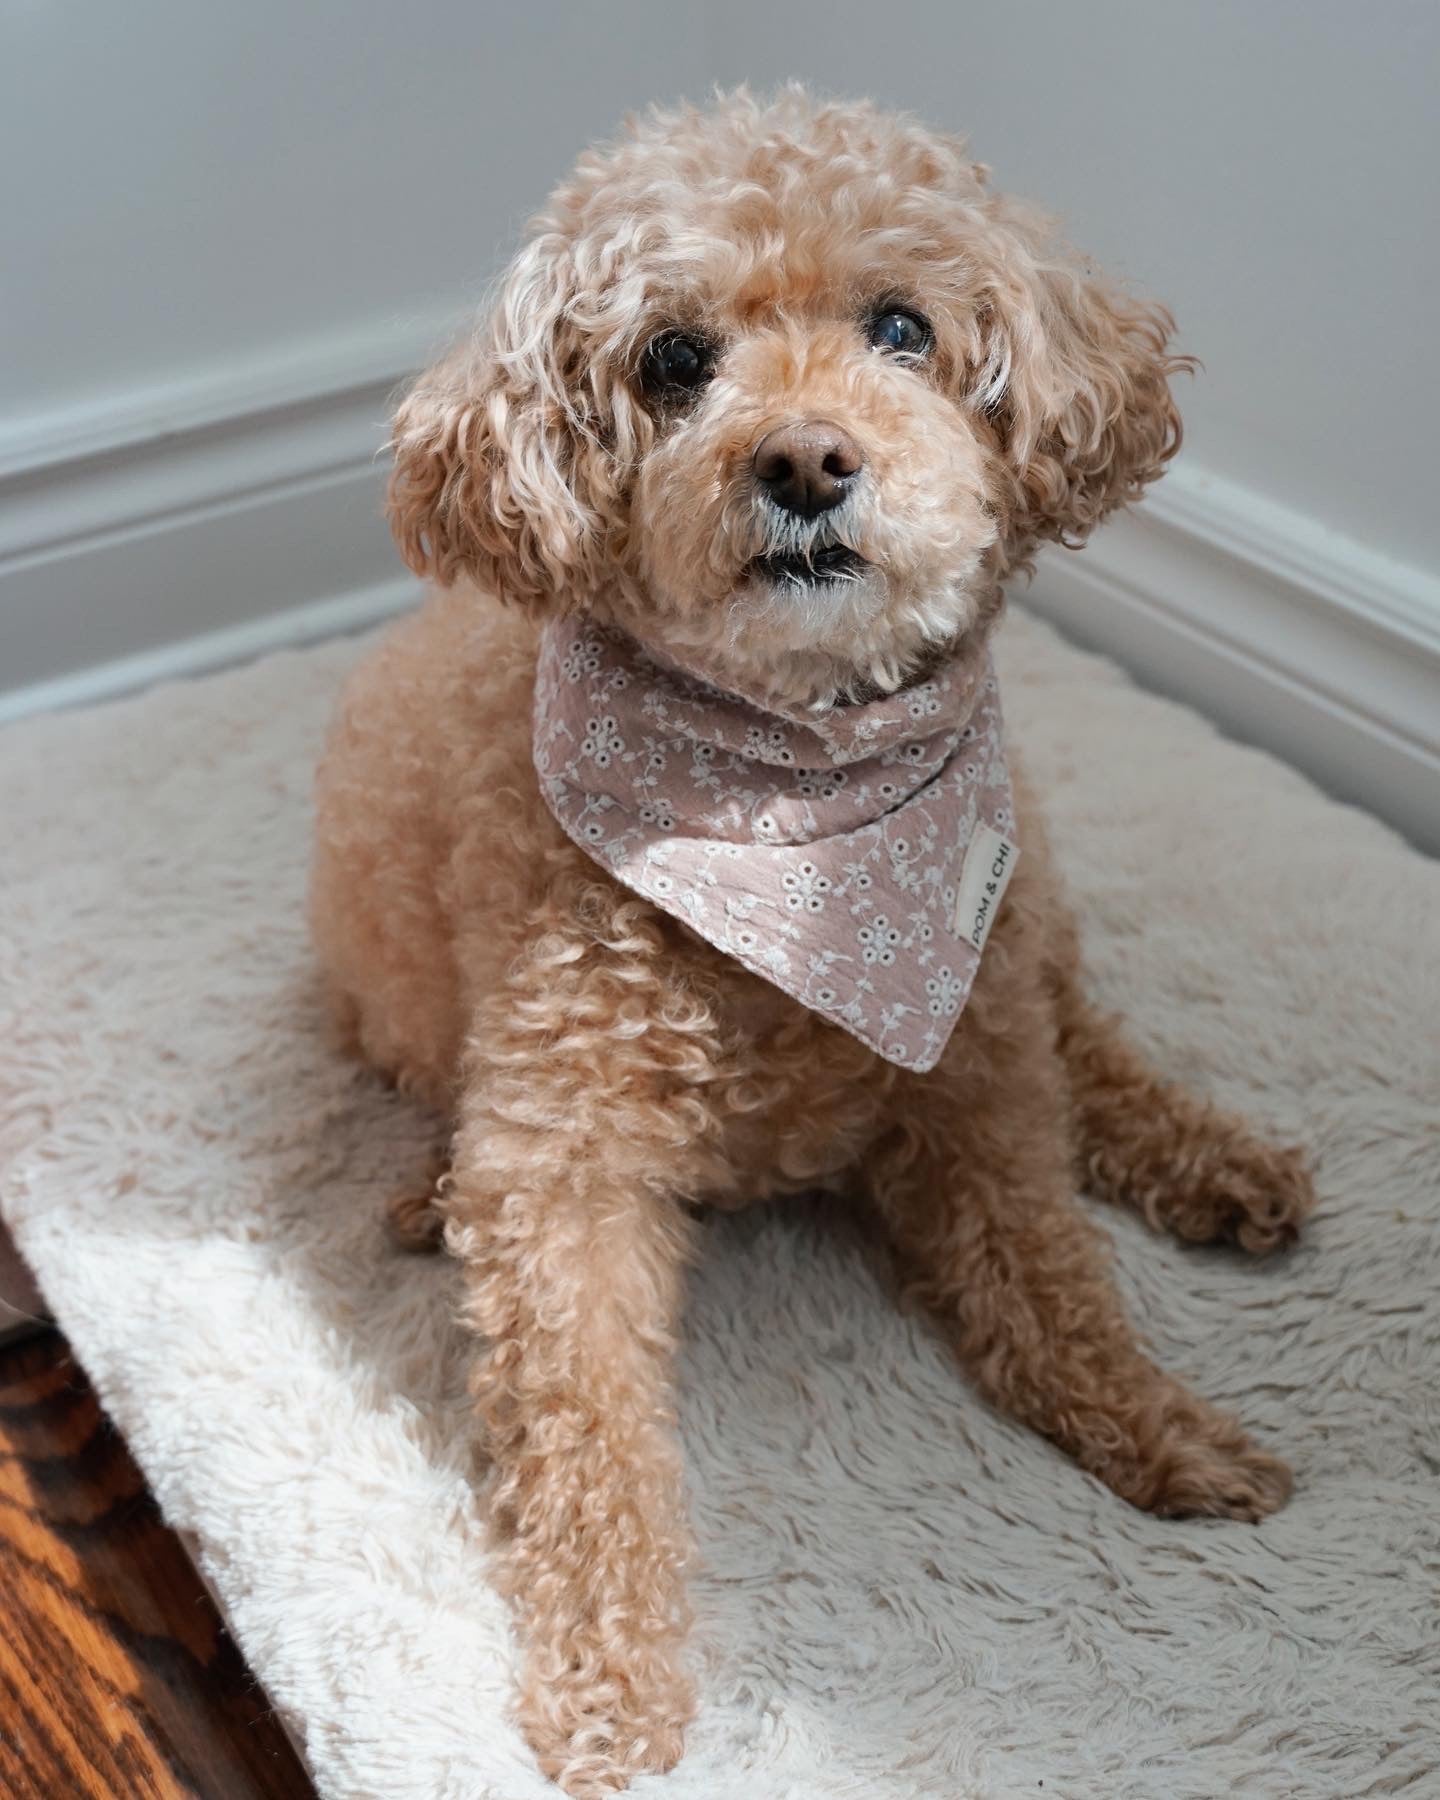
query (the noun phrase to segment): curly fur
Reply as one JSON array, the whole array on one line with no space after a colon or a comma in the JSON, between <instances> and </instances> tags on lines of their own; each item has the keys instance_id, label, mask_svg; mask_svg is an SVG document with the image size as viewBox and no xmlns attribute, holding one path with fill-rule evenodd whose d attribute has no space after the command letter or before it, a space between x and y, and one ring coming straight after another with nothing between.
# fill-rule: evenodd
<instances>
[{"instance_id":1,"label":"curly fur","mask_svg":"<svg viewBox=\"0 0 1440 1800\"><path fill-rule=\"evenodd\" d=\"M794 88L769 103L734 94L707 111L656 112L583 160L538 223L478 337L418 383L396 416L391 515L402 553L440 586L350 682L320 775L312 909L316 937L353 1047L453 1120L450 1167L429 1204L402 1195L392 1217L403 1242L444 1241L467 1270L466 1322L484 1342L473 1390L493 1461L499 1567L529 1646L520 1717L542 1763L573 1795L601 1794L677 1759L694 1699L684 1668L686 1533L668 1383L694 1201L730 1206L805 1187L861 1196L889 1232L909 1285L989 1398L1054 1439L1129 1502L1159 1511L1257 1519L1284 1501L1289 1474L1234 1423L1151 1364L1122 1313L1099 1238L1072 1200L1076 1179L1188 1240L1231 1238L1258 1252L1288 1241L1312 1201L1303 1160L1162 1082L1082 995L1076 941L1031 795L1017 783L1023 856L970 999L940 1066L921 1077L886 1064L617 885L563 837L538 795L529 746L536 617L545 609L589 611L728 680L820 706L902 683L961 635L991 629L1003 581L1047 539L1073 545L1160 472L1179 442L1168 314L1128 299L1059 247L1041 216L992 192L961 144L864 105L819 105ZM754 444L777 420L835 418L865 447L865 477L839 516L821 515L803 544L844 541L868 563L857 579L779 594L752 571L778 529L749 472ZM679 325L715 347L715 377L690 406L655 400L639 379L646 344ZM924 362L872 351L859 322L886 303L916 308L934 324L934 351Z\"/></svg>"}]
</instances>

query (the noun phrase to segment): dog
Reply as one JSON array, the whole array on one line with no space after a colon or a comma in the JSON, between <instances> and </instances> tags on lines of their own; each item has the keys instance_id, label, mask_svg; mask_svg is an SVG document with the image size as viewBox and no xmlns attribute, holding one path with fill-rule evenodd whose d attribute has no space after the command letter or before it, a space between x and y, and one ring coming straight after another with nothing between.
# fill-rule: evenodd
<instances>
[{"instance_id":1,"label":"dog","mask_svg":"<svg viewBox=\"0 0 1440 1800\"><path fill-rule=\"evenodd\" d=\"M1084 995L1077 942L1034 797L1001 732L987 649L1006 583L1048 541L1073 547L1160 474L1180 443L1169 313L1131 298L1067 251L1044 216L996 192L961 142L865 104L823 104L797 89L649 114L580 159L514 260L486 323L404 397L394 423L389 515L404 560L434 586L348 680L319 773L311 921L339 1019L353 1050L448 1118L448 1169L390 1211L402 1243L445 1246L461 1265L479 1431L490 1459L497 1567L525 1645L517 1716L545 1771L576 1797L674 1765L696 1700L683 1660L687 1535L669 1377L695 1208L808 1190L858 1197L891 1242L903 1277L987 1400L1051 1439L1126 1502L1160 1513L1259 1520L1287 1498L1290 1474L1233 1421L1151 1363L1125 1317L1077 1185L1191 1242L1229 1239L1258 1254L1290 1242L1314 1199L1304 1157L1164 1081Z\"/></svg>"}]
</instances>

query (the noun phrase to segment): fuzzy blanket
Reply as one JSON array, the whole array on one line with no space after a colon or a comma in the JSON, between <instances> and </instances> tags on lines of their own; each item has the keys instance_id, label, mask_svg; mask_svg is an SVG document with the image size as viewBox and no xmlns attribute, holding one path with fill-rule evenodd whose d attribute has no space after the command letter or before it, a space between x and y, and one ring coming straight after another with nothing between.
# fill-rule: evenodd
<instances>
[{"instance_id":1,"label":"fuzzy blanket","mask_svg":"<svg viewBox=\"0 0 1440 1800\"><path fill-rule=\"evenodd\" d=\"M1383 828L1018 617L1004 630L1000 665L1012 731L1051 800L1056 840L1081 908L1095 980L1169 1070L1315 1150L1323 1205L1298 1252L1270 1262L1180 1247L1110 1215L1126 1294L1163 1361L1236 1410L1297 1468L1294 1501L1265 1525L1159 1522L1126 1508L1039 1439L986 1411L917 1320L899 1315L865 1246L813 1203L713 1220L688 1309L680 1410L702 1563L693 1579L703 1708L678 1771L634 1790L668 1800L952 1800L1037 1793L1065 1800L1195 1800L1440 1794L1440 1388L1440 872ZM553 1796L506 1716L515 1651L478 1530L452 1267L391 1252L378 1224L382 1196L422 1166L432 1124L327 1047L302 920L311 768L336 683L361 647L339 642L85 714L39 719L0 735L0 1154L4 1211L73 1344L176 1527L190 1533L251 1664L298 1736L323 1796L535 1800Z\"/></svg>"}]
</instances>

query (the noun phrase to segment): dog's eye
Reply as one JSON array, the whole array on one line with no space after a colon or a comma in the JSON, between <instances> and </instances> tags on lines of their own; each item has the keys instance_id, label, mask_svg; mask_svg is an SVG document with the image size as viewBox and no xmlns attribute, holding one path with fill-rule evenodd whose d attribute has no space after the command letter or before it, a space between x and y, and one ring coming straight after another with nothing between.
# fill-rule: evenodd
<instances>
[{"instance_id":1,"label":"dog's eye","mask_svg":"<svg viewBox=\"0 0 1440 1800\"><path fill-rule=\"evenodd\" d=\"M713 374L713 354L709 345L698 338L677 332L668 332L653 340L645 353L642 377L651 390L691 392L705 385Z\"/></svg>"},{"instance_id":2,"label":"dog's eye","mask_svg":"<svg viewBox=\"0 0 1440 1800\"><path fill-rule=\"evenodd\" d=\"M872 346L889 354L919 357L927 353L933 344L933 332L928 322L920 315L905 310L893 309L878 314L871 319L868 328L868 338Z\"/></svg>"}]
</instances>

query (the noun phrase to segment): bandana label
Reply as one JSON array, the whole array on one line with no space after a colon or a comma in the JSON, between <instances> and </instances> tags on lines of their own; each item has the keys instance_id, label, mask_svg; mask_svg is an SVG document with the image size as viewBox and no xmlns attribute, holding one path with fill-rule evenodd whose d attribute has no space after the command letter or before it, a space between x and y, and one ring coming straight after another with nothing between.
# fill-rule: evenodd
<instances>
[{"instance_id":1,"label":"bandana label","mask_svg":"<svg viewBox=\"0 0 1440 1800\"><path fill-rule=\"evenodd\" d=\"M979 824L966 853L955 911L955 928L978 953L982 952L1010 879L1019 853L1016 845L988 824Z\"/></svg>"},{"instance_id":2,"label":"bandana label","mask_svg":"<svg viewBox=\"0 0 1440 1800\"><path fill-rule=\"evenodd\" d=\"M960 652L924 682L882 699L820 712L770 708L661 663L620 632L560 619L543 627L536 678L533 756L543 796L567 835L615 877L751 970L901 1066L924 1071L938 1062L968 995L1018 853L996 682L987 652Z\"/></svg>"}]
</instances>

